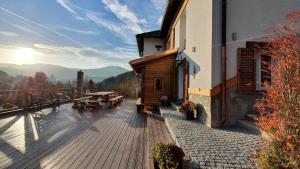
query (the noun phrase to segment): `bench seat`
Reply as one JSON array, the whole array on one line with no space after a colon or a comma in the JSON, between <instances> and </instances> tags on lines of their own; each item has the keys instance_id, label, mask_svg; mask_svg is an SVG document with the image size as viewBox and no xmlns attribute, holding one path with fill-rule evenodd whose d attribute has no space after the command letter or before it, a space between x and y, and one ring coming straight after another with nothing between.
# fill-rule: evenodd
<instances>
[{"instance_id":1,"label":"bench seat","mask_svg":"<svg viewBox=\"0 0 300 169\"><path fill-rule=\"evenodd\" d=\"M86 100L93 98L90 96L86 96L88 97L84 97L78 98L73 100L74 103L73 108L78 108L82 106L82 103L80 102L84 101L88 101ZM79 102L80 104L78 107Z\"/></svg>"},{"instance_id":2,"label":"bench seat","mask_svg":"<svg viewBox=\"0 0 300 169\"><path fill-rule=\"evenodd\" d=\"M123 101L124 96L117 96L115 97L108 100L108 101L110 105L110 107L112 107L118 103Z\"/></svg>"}]
</instances>

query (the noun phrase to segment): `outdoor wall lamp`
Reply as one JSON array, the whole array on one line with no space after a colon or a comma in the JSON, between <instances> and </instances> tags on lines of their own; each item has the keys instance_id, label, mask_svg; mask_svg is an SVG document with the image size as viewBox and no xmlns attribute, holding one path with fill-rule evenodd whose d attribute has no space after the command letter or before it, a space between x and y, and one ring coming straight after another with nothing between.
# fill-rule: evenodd
<instances>
[{"instance_id":1,"label":"outdoor wall lamp","mask_svg":"<svg viewBox=\"0 0 300 169\"><path fill-rule=\"evenodd\" d=\"M193 65L193 78L195 79L197 72L196 67L197 66Z\"/></svg>"}]
</instances>

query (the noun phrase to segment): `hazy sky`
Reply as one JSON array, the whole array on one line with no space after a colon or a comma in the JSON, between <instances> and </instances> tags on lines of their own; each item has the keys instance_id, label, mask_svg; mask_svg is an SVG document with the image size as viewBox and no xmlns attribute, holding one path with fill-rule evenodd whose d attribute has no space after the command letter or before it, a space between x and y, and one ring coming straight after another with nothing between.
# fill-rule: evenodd
<instances>
[{"instance_id":1,"label":"hazy sky","mask_svg":"<svg viewBox=\"0 0 300 169\"><path fill-rule=\"evenodd\" d=\"M68 67L87 68L92 68L113 65L119 65L129 68L128 61L138 56L135 37L135 34L153 30L159 29L161 20L167 0L0 0L0 63L7 63L23 64L30 63L44 63L60 65Z\"/></svg>"}]
</instances>

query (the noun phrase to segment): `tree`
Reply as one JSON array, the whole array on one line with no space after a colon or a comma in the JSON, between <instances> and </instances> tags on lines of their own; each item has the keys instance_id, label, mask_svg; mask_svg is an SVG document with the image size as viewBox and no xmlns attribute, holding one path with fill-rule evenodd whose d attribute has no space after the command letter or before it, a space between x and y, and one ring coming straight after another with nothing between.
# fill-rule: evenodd
<instances>
[{"instance_id":1,"label":"tree","mask_svg":"<svg viewBox=\"0 0 300 169\"><path fill-rule=\"evenodd\" d=\"M0 78L4 77L8 77L8 74L5 72L1 70L0 71Z\"/></svg>"},{"instance_id":2,"label":"tree","mask_svg":"<svg viewBox=\"0 0 300 169\"><path fill-rule=\"evenodd\" d=\"M89 89L93 89L94 87L94 82L91 78L88 82L88 87Z\"/></svg>"},{"instance_id":3,"label":"tree","mask_svg":"<svg viewBox=\"0 0 300 169\"><path fill-rule=\"evenodd\" d=\"M46 74L43 72L36 72L35 75L34 79L35 81L36 87L39 88L48 88L48 82Z\"/></svg>"},{"instance_id":4,"label":"tree","mask_svg":"<svg viewBox=\"0 0 300 169\"><path fill-rule=\"evenodd\" d=\"M275 31L273 36L268 38L268 47L264 50L270 57L271 55L274 64L270 65L272 73L272 84L265 83L267 91L263 98L259 99L256 104L260 114L258 121L258 126L270 136L270 142L258 152L257 157L259 165L263 168L300 168L300 36L299 32L300 20L300 12L294 12L286 16L286 18L289 22L288 26L281 24L279 30Z\"/></svg>"},{"instance_id":5,"label":"tree","mask_svg":"<svg viewBox=\"0 0 300 169\"><path fill-rule=\"evenodd\" d=\"M28 79L27 86L26 84L26 89L34 89L35 87L34 79L30 76Z\"/></svg>"}]
</instances>

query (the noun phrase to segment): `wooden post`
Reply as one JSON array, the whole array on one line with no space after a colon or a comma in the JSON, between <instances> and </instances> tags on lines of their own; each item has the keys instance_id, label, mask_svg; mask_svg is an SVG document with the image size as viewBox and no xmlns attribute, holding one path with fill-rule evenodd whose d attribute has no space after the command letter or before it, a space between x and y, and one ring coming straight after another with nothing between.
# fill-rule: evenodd
<instances>
[{"instance_id":1,"label":"wooden post","mask_svg":"<svg viewBox=\"0 0 300 169\"><path fill-rule=\"evenodd\" d=\"M83 80L84 75L84 71L83 73L81 70L77 72L77 82L78 96L77 95L78 98L83 97L83 82L84 78Z\"/></svg>"},{"instance_id":2,"label":"wooden post","mask_svg":"<svg viewBox=\"0 0 300 169\"><path fill-rule=\"evenodd\" d=\"M28 90L25 90L23 91L24 95L24 100L25 106L27 109L30 105L29 94Z\"/></svg>"},{"instance_id":3,"label":"wooden post","mask_svg":"<svg viewBox=\"0 0 300 169\"><path fill-rule=\"evenodd\" d=\"M71 96L72 102L75 98L75 89L73 87L71 90Z\"/></svg>"}]
</instances>

